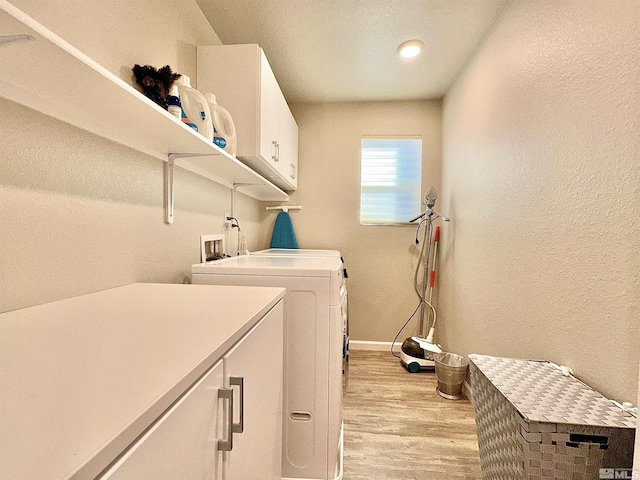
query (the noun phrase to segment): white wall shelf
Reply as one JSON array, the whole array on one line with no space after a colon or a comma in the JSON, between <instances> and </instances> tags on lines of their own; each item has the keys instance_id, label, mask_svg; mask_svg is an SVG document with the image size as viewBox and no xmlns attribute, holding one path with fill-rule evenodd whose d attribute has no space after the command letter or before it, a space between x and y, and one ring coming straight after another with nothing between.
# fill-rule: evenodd
<instances>
[{"instance_id":1,"label":"white wall shelf","mask_svg":"<svg viewBox=\"0 0 640 480\"><path fill-rule=\"evenodd\" d=\"M0 0L0 36L25 35L33 36L33 41L6 42L2 48L2 65L0 69L0 96L100 136L124 145L167 162L167 173L173 168L170 154L176 165L231 188L234 184L243 183L242 193L262 201L287 201L288 195L270 182L189 128L134 88L5 0ZM167 223L172 222L172 182L165 181L167 197Z\"/></svg>"}]
</instances>

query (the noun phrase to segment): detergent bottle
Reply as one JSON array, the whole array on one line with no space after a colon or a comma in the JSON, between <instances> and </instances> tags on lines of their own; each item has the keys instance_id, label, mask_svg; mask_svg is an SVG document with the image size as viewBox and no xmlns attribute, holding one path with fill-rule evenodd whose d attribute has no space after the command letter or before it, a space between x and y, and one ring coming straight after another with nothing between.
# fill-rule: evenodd
<instances>
[{"instance_id":1,"label":"detergent bottle","mask_svg":"<svg viewBox=\"0 0 640 480\"><path fill-rule=\"evenodd\" d=\"M188 125L194 129L209 141L213 141L213 126L209 106L204 96L198 90L191 88L190 77L183 75L176 80L175 85L177 86L183 113L182 120Z\"/></svg>"},{"instance_id":2,"label":"detergent bottle","mask_svg":"<svg viewBox=\"0 0 640 480\"><path fill-rule=\"evenodd\" d=\"M167 100L167 111L172 115L181 120L183 115L183 112L179 96L179 92L177 86L173 85L170 90Z\"/></svg>"},{"instance_id":3,"label":"detergent bottle","mask_svg":"<svg viewBox=\"0 0 640 480\"><path fill-rule=\"evenodd\" d=\"M205 96L211 112L213 124L213 143L231 155L235 157L237 152L237 142L236 131L233 120L228 110L218 105L216 101L216 96L208 92Z\"/></svg>"}]
</instances>

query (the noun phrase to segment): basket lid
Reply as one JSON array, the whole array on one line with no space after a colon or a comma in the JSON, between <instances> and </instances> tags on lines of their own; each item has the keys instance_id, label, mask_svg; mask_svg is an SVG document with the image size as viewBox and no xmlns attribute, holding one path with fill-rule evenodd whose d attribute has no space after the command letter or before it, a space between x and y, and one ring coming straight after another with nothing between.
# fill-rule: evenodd
<instances>
[{"instance_id":1,"label":"basket lid","mask_svg":"<svg viewBox=\"0 0 640 480\"><path fill-rule=\"evenodd\" d=\"M636 428L636 420L634 416L574 377L564 375L560 369L550 362L518 359L472 354L469 355L473 376L475 366L507 398L527 421L532 422L584 425L603 427Z\"/></svg>"}]
</instances>

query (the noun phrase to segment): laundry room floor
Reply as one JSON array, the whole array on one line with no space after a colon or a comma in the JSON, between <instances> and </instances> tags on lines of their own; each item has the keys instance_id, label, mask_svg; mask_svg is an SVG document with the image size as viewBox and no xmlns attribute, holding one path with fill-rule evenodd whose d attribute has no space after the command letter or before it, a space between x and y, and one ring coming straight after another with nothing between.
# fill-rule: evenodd
<instances>
[{"instance_id":1,"label":"laundry room floor","mask_svg":"<svg viewBox=\"0 0 640 480\"><path fill-rule=\"evenodd\" d=\"M344 414L344 480L404 480L481 479L475 420L472 404L466 399L457 401L444 399L436 393L436 381L434 372L409 373L389 352L365 351L351 351L349 368L345 379Z\"/></svg>"}]
</instances>

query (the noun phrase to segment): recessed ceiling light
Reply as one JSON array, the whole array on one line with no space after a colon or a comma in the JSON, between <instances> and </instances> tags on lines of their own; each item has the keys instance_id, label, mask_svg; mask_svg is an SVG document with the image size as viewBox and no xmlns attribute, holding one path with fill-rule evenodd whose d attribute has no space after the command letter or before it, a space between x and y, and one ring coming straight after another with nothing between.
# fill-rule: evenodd
<instances>
[{"instance_id":1,"label":"recessed ceiling light","mask_svg":"<svg viewBox=\"0 0 640 480\"><path fill-rule=\"evenodd\" d=\"M417 40L411 40L401 43L397 49L397 53L401 56L405 58L411 58L415 57L420 54L422 50L425 46L424 42Z\"/></svg>"}]
</instances>

